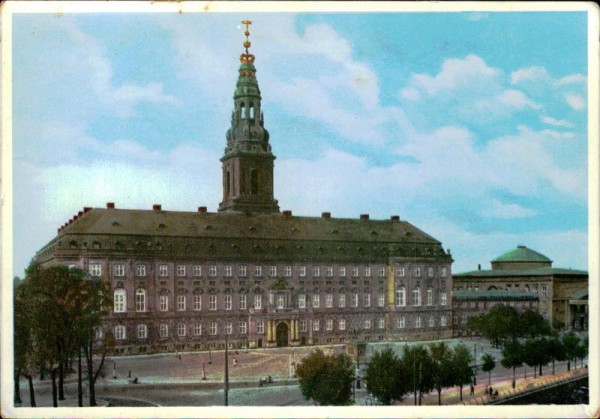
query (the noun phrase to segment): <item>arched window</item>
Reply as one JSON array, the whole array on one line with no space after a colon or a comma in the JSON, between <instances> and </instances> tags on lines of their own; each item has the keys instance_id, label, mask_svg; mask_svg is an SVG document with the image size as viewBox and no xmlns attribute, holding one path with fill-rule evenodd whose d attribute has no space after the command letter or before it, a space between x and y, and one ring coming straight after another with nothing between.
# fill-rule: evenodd
<instances>
[{"instance_id":1,"label":"arched window","mask_svg":"<svg viewBox=\"0 0 600 419\"><path fill-rule=\"evenodd\" d=\"M244 102L241 102L240 108L240 112L241 118L246 118L246 108Z\"/></svg>"},{"instance_id":2,"label":"arched window","mask_svg":"<svg viewBox=\"0 0 600 419\"><path fill-rule=\"evenodd\" d=\"M113 299L114 305L114 312L117 313L126 312L126 292L123 288L119 288L114 291Z\"/></svg>"},{"instance_id":3,"label":"arched window","mask_svg":"<svg viewBox=\"0 0 600 419\"><path fill-rule=\"evenodd\" d=\"M136 311L139 312L145 312L146 310L146 294L145 290L140 288L136 292L135 297Z\"/></svg>"},{"instance_id":4,"label":"arched window","mask_svg":"<svg viewBox=\"0 0 600 419\"><path fill-rule=\"evenodd\" d=\"M250 119L254 119L255 115L254 109L254 105L251 103L250 102L249 113L249 117Z\"/></svg>"}]
</instances>

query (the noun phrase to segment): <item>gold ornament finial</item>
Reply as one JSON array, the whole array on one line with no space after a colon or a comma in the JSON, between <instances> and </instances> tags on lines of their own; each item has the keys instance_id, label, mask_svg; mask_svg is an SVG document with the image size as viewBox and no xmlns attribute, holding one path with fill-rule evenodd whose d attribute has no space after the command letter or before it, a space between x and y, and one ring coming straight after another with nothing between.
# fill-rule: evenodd
<instances>
[{"instance_id":1,"label":"gold ornament finial","mask_svg":"<svg viewBox=\"0 0 600 419\"><path fill-rule=\"evenodd\" d=\"M253 23L249 20L244 20L241 22L244 26L245 24L245 29L244 34L246 38L243 44L245 49L245 53L240 55L240 61L244 64L252 64L254 60L254 55L250 54L249 53L248 49L250 48L251 44L249 40L250 31L249 30L249 26Z\"/></svg>"}]
</instances>

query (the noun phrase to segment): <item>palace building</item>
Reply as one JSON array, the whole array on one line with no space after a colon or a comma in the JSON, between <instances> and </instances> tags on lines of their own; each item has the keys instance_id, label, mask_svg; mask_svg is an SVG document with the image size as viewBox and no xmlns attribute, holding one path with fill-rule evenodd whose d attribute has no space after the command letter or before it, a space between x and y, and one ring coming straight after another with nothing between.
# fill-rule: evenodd
<instances>
[{"instance_id":1,"label":"palace building","mask_svg":"<svg viewBox=\"0 0 600 419\"><path fill-rule=\"evenodd\" d=\"M246 37L233 98L234 107L222 159L223 195L216 213L208 212L205 206L189 212L169 211L157 204L151 209L121 209L109 202L105 208L85 208L57 230L59 234L35 255L43 265L62 264L79 268L109 284L113 294L113 310L105 320L103 331L114 333L117 353L144 353L179 350L199 350L223 348L226 336L231 347L263 347L336 343L352 341L423 340L450 337L452 324L452 258L439 241L397 216L384 220L372 220L366 213L354 219L335 218L327 211L316 217L296 216L290 211L280 211L273 189L274 157L261 106L261 94L256 77L255 56L249 53L248 22L244 22Z\"/></svg>"}]
</instances>

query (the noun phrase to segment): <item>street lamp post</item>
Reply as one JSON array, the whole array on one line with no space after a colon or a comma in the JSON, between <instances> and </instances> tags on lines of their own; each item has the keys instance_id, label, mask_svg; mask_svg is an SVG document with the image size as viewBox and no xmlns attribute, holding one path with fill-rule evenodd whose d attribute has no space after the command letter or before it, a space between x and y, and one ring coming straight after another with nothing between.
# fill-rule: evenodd
<instances>
[{"instance_id":1,"label":"street lamp post","mask_svg":"<svg viewBox=\"0 0 600 419\"><path fill-rule=\"evenodd\" d=\"M202 380L206 380L206 375L205 364L203 361L202 365L203 375Z\"/></svg>"},{"instance_id":2,"label":"street lamp post","mask_svg":"<svg viewBox=\"0 0 600 419\"><path fill-rule=\"evenodd\" d=\"M417 403L417 395L416 376L416 347L413 346L413 380L414 400L414 404L416 407Z\"/></svg>"},{"instance_id":3,"label":"street lamp post","mask_svg":"<svg viewBox=\"0 0 600 419\"><path fill-rule=\"evenodd\" d=\"M225 331L225 354L224 387L224 405L228 407L228 398L229 382L228 359L228 331L227 324L226 322Z\"/></svg>"}]
</instances>

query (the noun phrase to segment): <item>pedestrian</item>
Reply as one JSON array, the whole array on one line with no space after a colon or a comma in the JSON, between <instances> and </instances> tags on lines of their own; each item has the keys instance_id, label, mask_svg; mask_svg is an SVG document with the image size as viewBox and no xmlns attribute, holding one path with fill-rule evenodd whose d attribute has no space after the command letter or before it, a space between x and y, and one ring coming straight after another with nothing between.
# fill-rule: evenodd
<instances>
[{"instance_id":1,"label":"pedestrian","mask_svg":"<svg viewBox=\"0 0 600 419\"><path fill-rule=\"evenodd\" d=\"M470 395L474 395L474 387L472 383L470 386Z\"/></svg>"},{"instance_id":2,"label":"pedestrian","mask_svg":"<svg viewBox=\"0 0 600 419\"><path fill-rule=\"evenodd\" d=\"M498 396L498 392L497 388L494 392L494 397L497 397Z\"/></svg>"},{"instance_id":3,"label":"pedestrian","mask_svg":"<svg viewBox=\"0 0 600 419\"><path fill-rule=\"evenodd\" d=\"M237 359L234 358L233 361L233 366L235 367L237 364Z\"/></svg>"},{"instance_id":4,"label":"pedestrian","mask_svg":"<svg viewBox=\"0 0 600 419\"><path fill-rule=\"evenodd\" d=\"M493 394L493 389L491 385L489 388L489 395L492 396Z\"/></svg>"}]
</instances>

